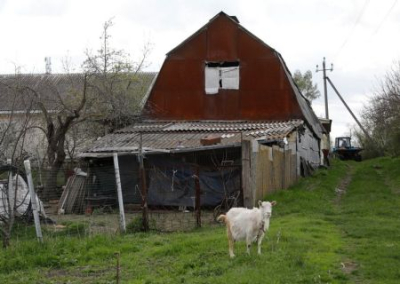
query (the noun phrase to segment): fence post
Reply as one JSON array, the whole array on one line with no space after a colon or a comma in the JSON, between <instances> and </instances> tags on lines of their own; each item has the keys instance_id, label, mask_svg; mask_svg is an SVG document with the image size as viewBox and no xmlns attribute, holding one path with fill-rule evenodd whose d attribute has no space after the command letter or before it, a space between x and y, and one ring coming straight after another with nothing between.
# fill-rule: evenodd
<instances>
[{"instance_id":1,"label":"fence post","mask_svg":"<svg viewBox=\"0 0 400 284\"><path fill-rule=\"evenodd\" d=\"M195 203L196 221L197 227L201 227L201 192L199 178L199 166L197 166L196 169L196 174L194 178L195 182Z\"/></svg>"},{"instance_id":2,"label":"fence post","mask_svg":"<svg viewBox=\"0 0 400 284\"><path fill-rule=\"evenodd\" d=\"M116 252L115 254L116 258L116 283L119 284L120 282L120 252Z\"/></svg>"},{"instance_id":3,"label":"fence post","mask_svg":"<svg viewBox=\"0 0 400 284\"><path fill-rule=\"evenodd\" d=\"M24 163L28 184L29 191L31 200L31 204L33 212L35 226L37 238L38 238L39 242L43 242L42 232L41 229L40 220L38 212L38 207L36 195L34 188L32 177L31 169L30 160L25 160Z\"/></svg>"},{"instance_id":4,"label":"fence post","mask_svg":"<svg viewBox=\"0 0 400 284\"><path fill-rule=\"evenodd\" d=\"M14 219L15 200L16 194L14 187L13 181L12 180L13 178L11 168L11 159L7 159L7 163L10 167L10 170L8 174L8 196L7 194L8 201L9 217L11 221L10 223L12 224ZM16 181L16 188L18 184Z\"/></svg>"},{"instance_id":5,"label":"fence post","mask_svg":"<svg viewBox=\"0 0 400 284\"><path fill-rule=\"evenodd\" d=\"M242 140L242 145L241 143L242 148L241 150L242 155L241 159L242 165L242 187L243 197L244 207L251 208L253 208L255 204L254 200L253 195L251 184L251 142L248 140Z\"/></svg>"},{"instance_id":6,"label":"fence post","mask_svg":"<svg viewBox=\"0 0 400 284\"><path fill-rule=\"evenodd\" d=\"M148 214L147 193L146 175L145 173L143 157L143 150L142 133L140 133L140 140L138 157L139 161L139 169L141 184L142 205L143 215L142 213L143 229L146 233L149 229Z\"/></svg>"},{"instance_id":7,"label":"fence post","mask_svg":"<svg viewBox=\"0 0 400 284\"><path fill-rule=\"evenodd\" d=\"M115 174L117 189L119 208L119 213L120 231L123 233L127 232L126 231L126 227L124 209L124 205L123 200L121 183L119 167L118 159L118 155L117 153L113 153L113 157Z\"/></svg>"}]
</instances>

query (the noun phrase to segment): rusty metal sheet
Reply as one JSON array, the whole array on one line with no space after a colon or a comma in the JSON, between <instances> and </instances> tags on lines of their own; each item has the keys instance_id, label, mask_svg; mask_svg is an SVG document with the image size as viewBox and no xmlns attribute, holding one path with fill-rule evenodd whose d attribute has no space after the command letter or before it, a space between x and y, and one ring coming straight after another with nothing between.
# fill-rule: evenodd
<instances>
[{"instance_id":1,"label":"rusty metal sheet","mask_svg":"<svg viewBox=\"0 0 400 284\"><path fill-rule=\"evenodd\" d=\"M225 14L220 14L211 21L197 33L184 42L167 57L150 94L144 113L148 118L172 120L275 120L303 119L304 116L296 98L296 95L279 58L278 53L242 27ZM205 63L209 61L223 62L230 61L239 61L239 90L219 89L218 93L214 95L205 94ZM208 54L203 54L206 48Z\"/></svg>"}]
</instances>

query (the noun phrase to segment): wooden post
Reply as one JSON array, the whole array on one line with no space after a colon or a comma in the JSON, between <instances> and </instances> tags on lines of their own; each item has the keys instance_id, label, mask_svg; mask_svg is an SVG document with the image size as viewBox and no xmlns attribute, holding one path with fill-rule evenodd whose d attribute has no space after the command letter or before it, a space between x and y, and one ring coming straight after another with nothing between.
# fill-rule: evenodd
<instances>
[{"instance_id":1,"label":"wooden post","mask_svg":"<svg viewBox=\"0 0 400 284\"><path fill-rule=\"evenodd\" d=\"M113 153L113 157L115 174L117 189L118 200L119 206L119 215L120 231L123 233L127 232L126 231L126 226L124 210L124 206L122 193L122 189L120 175L118 158L118 154L117 153Z\"/></svg>"},{"instance_id":2,"label":"wooden post","mask_svg":"<svg viewBox=\"0 0 400 284\"><path fill-rule=\"evenodd\" d=\"M35 224L36 234L39 242L43 243L43 238L41 228L39 215L38 211L38 207L36 195L34 188L32 177L30 161L25 159L24 164L24 165L28 182L28 186L30 194L32 210L33 210L34 222Z\"/></svg>"},{"instance_id":3,"label":"wooden post","mask_svg":"<svg viewBox=\"0 0 400 284\"><path fill-rule=\"evenodd\" d=\"M285 147L283 147L282 157L281 164L282 165L281 168L282 175L281 184L281 190L286 188L285 180L286 176L286 154ZM282 150L281 148L280 150Z\"/></svg>"},{"instance_id":4,"label":"wooden post","mask_svg":"<svg viewBox=\"0 0 400 284\"><path fill-rule=\"evenodd\" d=\"M247 140L242 140L242 187L244 207L251 208L255 207L254 206L253 194L251 186L251 174L250 176L251 170L250 162L251 146L251 141Z\"/></svg>"},{"instance_id":5,"label":"wooden post","mask_svg":"<svg viewBox=\"0 0 400 284\"><path fill-rule=\"evenodd\" d=\"M196 169L196 176L194 177L195 183L195 203L196 221L197 227L201 227L201 192L199 178L199 166L197 166Z\"/></svg>"},{"instance_id":6,"label":"wooden post","mask_svg":"<svg viewBox=\"0 0 400 284\"><path fill-rule=\"evenodd\" d=\"M14 211L15 207L16 193L14 187L14 185L12 180L13 178L11 168L11 159L7 159L7 163L10 167L10 170L8 176L8 195L7 197L8 201L9 217L12 224L14 217ZM18 184L18 182L17 181L16 184L16 188Z\"/></svg>"},{"instance_id":7,"label":"wooden post","mask_svg":"<svg viewBox=\"0 0 400 284\"><path fill-rule=\"evenodd\" d=\"M143 229L146 233L149 229L147 201L147 193L146 176L144 167L143 154L142 137L142 133L140 133L140 141L138 159L139 157L139 170L141 182L141 186L142 204L142 213Z\"/></svg>"},{"instance_id":8,"label":"wooden post","mask_svg":"<svg viewBox=\"0 0 400 284\"><path fill-rule=\"evenodd\" d=\"M116 283L119 284L120 282L120 252L116 252L115 254L116 258Z\"/></svg>"}]
</instances>

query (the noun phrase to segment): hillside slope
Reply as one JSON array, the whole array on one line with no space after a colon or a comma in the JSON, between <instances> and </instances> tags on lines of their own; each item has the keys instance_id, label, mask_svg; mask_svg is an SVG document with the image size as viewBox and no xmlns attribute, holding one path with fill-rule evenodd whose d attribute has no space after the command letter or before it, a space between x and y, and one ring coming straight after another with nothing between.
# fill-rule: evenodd
<instances>
[{"instance_id":1,"label":"hillside slope","mask_svg":"<svg viewBox=\"0 0 400 284\"><path fill-rule=\"evenodd\" d=\"M301 180L292 188L268 196L267 200L276 200L279 204L274 207L270 230L263 244L263 254L259 257L254 246L251 251L251 256L246 255L244 242L236 243L236 258L231 260L228 255L228 245L224 226L204 228L187 233L160 234L156 233L140 233L121 236L87 236L62 232L44 232L45 243L39 246L34 237L34 228L17 228L15 233L18 238L12 241L12 246L6 250L0 250L0 283L116 283L116 252L121 252L121 283L399 283L400 275L400 159L383 158L359 163L335 161L329 170L319 170L311 177ZM76 228L82 228L77 224L72 224Z\"/></svg>"}]
</instances>

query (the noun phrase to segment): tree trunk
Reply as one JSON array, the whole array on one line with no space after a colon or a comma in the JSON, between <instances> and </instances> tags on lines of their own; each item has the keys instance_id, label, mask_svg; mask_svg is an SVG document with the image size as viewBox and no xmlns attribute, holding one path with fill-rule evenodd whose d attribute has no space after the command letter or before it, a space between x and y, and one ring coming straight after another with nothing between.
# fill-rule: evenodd
<instances>
[{"instance_id":1,"label":"tree trunk","mask_svg":"<svg viewBox=\"0 0 400 284\"><path fill-rule=\"evenodd\" d=\"M57 187L57 177L61 166L51 166L48 171L45 180L45 182L42 194L40 196L42 199L47 201L55 197L56 199L55 194Z\"/></svg>"},{"instance_id":2,"label":"tree trunk","mask_svg":"<svg viewBox=\"0 0 400 284\"><path fill-rule=\"evenodd\" d=\"M64 146L65 142L65 136L69 126L61 123L57 131L57 135L53 135L53 132L51 131L47 134L47 138L49 143L47 150L48 160L50 165L45 181L43 192L41 198L48 201L52 198L56 198L59 196L55 196L56 192L57 184L57 177L60 170L65 161L66 155ZM54 125L50 125L49 129Z\"/></svg>"}]
</instances>

